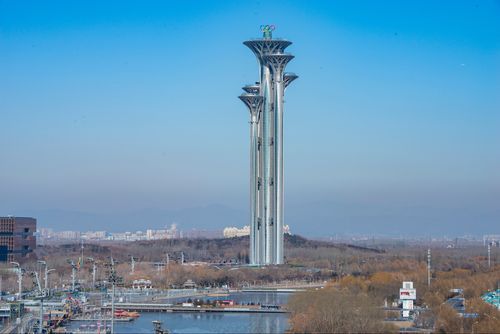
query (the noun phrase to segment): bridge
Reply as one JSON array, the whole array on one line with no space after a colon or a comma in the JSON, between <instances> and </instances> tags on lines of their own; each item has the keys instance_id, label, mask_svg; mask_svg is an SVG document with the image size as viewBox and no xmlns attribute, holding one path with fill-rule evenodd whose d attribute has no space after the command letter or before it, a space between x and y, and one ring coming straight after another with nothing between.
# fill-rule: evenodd
<instances>
[{"instance_id":1,"label":"bridge","mask_svg":"<svg viewBox=\"0 0 500 334\"><path fill-rule=\"evenodd\" d=\"M195 306L180 306L171 304L143 303L115 303L115 309L122 309L127 311L146 312L171 312L194 313L192 312L201 313L209 313L207 312L216 313L288 313L287 309L268 307L270 308L263 308L259 306L249 306L217 307ZM107 310L111 310L111 304L104 304L101 309Z\"/></svg>"}]
</instances>

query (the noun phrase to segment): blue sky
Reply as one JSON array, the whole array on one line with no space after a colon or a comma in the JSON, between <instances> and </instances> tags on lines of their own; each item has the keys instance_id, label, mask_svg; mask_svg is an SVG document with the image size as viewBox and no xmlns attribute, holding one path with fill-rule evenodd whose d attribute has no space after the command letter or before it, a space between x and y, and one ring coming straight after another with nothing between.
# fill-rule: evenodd
<instances>
[{"instance_id":1,"label":"blue sky","mask_svg":"<svg viewBox=\"0 0 500 334\"><path fill-rule=\"evenodd\" d=\"M490 1L74 1L0 1L0 185L0 214L35 215L43 226L80 229L93 228L120 230L128 217L135 216L126 227L162 226L176 220L181 227L218 228L228 225L244 225L248 219L248 113L238 98L242 85L259 79L255 57L241 42L260 35L259 25L269 23L276 24L275 36L290 39L294 43L289 49L296 57L287 68L301 77L287 90L285 116L286 221L296 233L312 236L340 233L434 234L499 233L500 207L500 2ZM199 212L188 219L177 213ZM144 213L142 222L134 215Z\"/></svg>"}]
</instances>

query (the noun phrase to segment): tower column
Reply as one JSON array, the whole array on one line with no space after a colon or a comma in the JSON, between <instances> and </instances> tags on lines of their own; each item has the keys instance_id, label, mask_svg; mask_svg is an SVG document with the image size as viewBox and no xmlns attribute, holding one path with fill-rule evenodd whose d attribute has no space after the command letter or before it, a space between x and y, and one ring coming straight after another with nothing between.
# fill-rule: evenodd
<instances>
[{"instance_id":1,"label":"tower column","mask_svg":"<svg viewBox=\"0 0 500 334\"><path fill-rule=\"evenodd\" d=\"M274 143L275 169L274 175L275 183L275 199L276 203L275 210L275 223L273 227L274 248L273 259L273 263L281 265L284 261L284 239L283 241L284 212L283 208L284 204L284 186L283 142L283 115L284 107L283 103L284 89L284 70L286 66L294 57L293 55L280 53L263 56L264 60L268 63L271 68L273 73L274 93L275 124L274 125L275 138Z\"/></svg>"},{"instance_id":2,"label":"tower column","mask_svg":"<svg viewBox=\"0 0 500 334\"><path fill-rule=\"evenodd\" d=\"M276 215L275 238L276 246L275 259L274 257L275 264L282 264L284 257L283 242L284 244L283 235L283 223L284 219L283 214L284 196L284 174L283 147L283 96L284 90L282 78L275 74L276 100L275 123L275 149L276 169L275 173L276 205Z\"/></svg>"},{"instance_id":3,"label":"tower column","mask_svg":"<svg viewBox=\"0 0 500 334\"><path fill-rule=\"evenodd\" d=\"M258 172L259 168L258 145L258 123L261 112L263 99L262 96L251 94L244 94L239 97L247 106L250 112L250 205L251 209L250 238L250 250L249 255L251 264L258 264L260 256L260 247L261 241L259 235L260 229L258 221L259 220L258 213Z\"/></svg>"},{"instance_id":4,"label":"tower column","mask_svg":"<svg viewBox=\"0 0 500 334\"><path fill-rule=\"evenodd\" d=\"M263 174L263 212L265 236L265 246L264 255L262 262L266 264L271 264L273 259L273 250L274 246L273 233L273 218L274 214L273 201L273 194L274 186L272 185L273 171L273 161L272 142L274 135L272 112L273 104L272 98L273 94L271 72L269 66L263 65L262 70L263 77L261 81L261 87L264 99L262 125L262 152Z\"/></svg>"}]
</instances>

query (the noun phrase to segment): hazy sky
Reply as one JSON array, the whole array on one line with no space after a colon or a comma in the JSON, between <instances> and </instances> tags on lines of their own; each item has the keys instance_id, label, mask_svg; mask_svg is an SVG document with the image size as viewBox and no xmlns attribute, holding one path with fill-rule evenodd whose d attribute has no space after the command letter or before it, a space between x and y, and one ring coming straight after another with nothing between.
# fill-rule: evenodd
<instances>
[{"instance_id":1,"label":"hazy sky","mask_svg":"<svg viewBox=\"0 0 500 334\"><path fill-rule=\"evenodd\" d=\"M161 226L175 220L183 227L215 228L248 223L249 115L244 105L237 98L243 85L258 80L257 61L242 41L260 35L260 24L276 24L275 37L287 38L295 43L287 49L297 57L287 67L301 77L287 89L285 112L285 219L292 231L311 236L349 232L356 233L427 234L500 233L500 2L491 1L235 1L0 1L0 215L37 215L42 226L78 229L93 227L119 231L126 216L151 211L158 212L143 221L136 216L129 225L141 230L150 225ZM202 212L193 220L185 220L171 212ZM211 215L202 214L207 207L211 208ZM82 220L69 218L89 214Z\"/></svg>"}]
</instances>

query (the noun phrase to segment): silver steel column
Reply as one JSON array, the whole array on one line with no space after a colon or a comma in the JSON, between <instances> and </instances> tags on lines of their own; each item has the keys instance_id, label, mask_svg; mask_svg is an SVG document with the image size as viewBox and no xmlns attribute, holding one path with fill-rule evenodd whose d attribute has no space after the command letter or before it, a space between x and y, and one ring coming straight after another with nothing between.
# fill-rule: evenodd
<instances>
[{"instance_id":1,"label":"silver steel column","mask_svg":"<svg viewBox=\"0 0 500 334\"><path fill-rule=\"evenodd\" d=\"M273 229L274 256L273 261L274 264L282 264L284 259L283 244L283 192L284 188L283 175L283 109L284 81L283 79L285 66L295 57L289 54L274 54L263 56L264 60L269 64L273 72L274 90L274 98L275 102L274 106L275 116L274 132L275 136L274 143L275 167L274 179L275 181L275 198L276 202L275 213L275 222Z\"/></svg>"},{"instance_id":2,"label":"silver steel column","mask_svg":"<svg viewBox=\"0 0 500 334\"><path fill-rule=\"evenodd\" d=\"M261 89L264 99L262 126L263 132L262 143L263 177L264 211L265 244L264 263L267 264L271 264L273 259L272 255L272 251L274 247L273 232L273 218L274 214L273 201L273 189L271 182L273 175L272 161L273 155L271 149L273 133L272 122L273 122L272 115L272 80L270 68L265 64L263 64L262 69L263 76L261 82Z\"/></svg>"},{"instance_id":3,"label":"silver steel column","mask_svg":"<svg viewBox=\"0 0 500 334\"><path fill-rule=\"evenodd\" d=\"M244 94L238 97L247 105L250 112L250 183L250 199L251 213L250 236L250 264L257 264L258 260L260 257L260 239L258 233L259 233L258 218L258 137L258 123L262 107L263 97L255 94Z\"/></svg>"}]
</instances>

